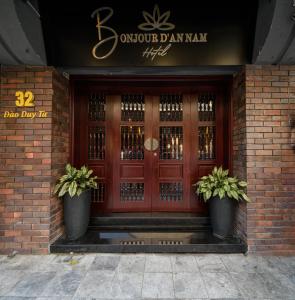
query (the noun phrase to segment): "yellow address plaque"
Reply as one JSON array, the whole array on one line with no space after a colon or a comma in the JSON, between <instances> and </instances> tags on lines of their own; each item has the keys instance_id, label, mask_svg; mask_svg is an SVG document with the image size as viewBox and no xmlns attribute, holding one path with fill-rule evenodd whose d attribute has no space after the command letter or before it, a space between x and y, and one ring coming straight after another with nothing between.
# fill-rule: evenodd
<instances>
[{"instance_id":1,"label":"yellow address plaque","mask_svg":"<svg viewBox=\"0 0 295 300\"><path fill-rule=\"evenodd\" d=\"M25 118L29 119L40 118L44 118L48 117L48 112L44 110L35 111L28 108L34 108L35 106L34 99L34 95L32 91L16 91L15 94L15 104L17 108L20 107L27 107L28 109L29 110L15 111L4 111L3 117L6 118Z\"/></svg>"},{"instance_id":2,"label":"yellow address plaque","mask_svg":"<svg viewBox=\"0 0 295 300\"><path fill-rule=\"evenodd\" d=\"M16 91L15 95L16 97L16 102L15 100L16 106L21 107L33 107L34 105L34 94L30 91L24 91L26 92L20 91Z\"/></svg>"}]
</instances>

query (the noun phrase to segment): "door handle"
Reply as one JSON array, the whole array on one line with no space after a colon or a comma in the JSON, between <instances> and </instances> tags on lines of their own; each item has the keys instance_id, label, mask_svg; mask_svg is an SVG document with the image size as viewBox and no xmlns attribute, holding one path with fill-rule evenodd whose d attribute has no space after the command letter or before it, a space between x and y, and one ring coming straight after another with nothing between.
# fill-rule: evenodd
<instances>
[{"instance_id":1,"label":"door handle","mask_svg":"<svg viewBox=\"0 0 295 300\"><path fill-rule=\"evenodd\" d=\"M157 139L153 138L149 138L145 140L144 145L145 149L149 151L154 151L158 149L159 145L159 143Z\"/></svg>"}]
</instances>

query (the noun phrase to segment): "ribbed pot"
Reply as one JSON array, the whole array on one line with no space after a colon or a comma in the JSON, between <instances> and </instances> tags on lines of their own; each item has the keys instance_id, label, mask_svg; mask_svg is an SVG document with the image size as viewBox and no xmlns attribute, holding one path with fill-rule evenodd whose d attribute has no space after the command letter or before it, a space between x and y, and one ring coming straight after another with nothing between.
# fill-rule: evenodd
<instances>
[{"instance_id":1,"label":"ribbed pot","mask_svg":"<svg viewBox=\"0 0 295 300\"><path fill-rule=\"evenodd\" d=\"M209 200L209 204L210 216L213 233L213 235L221 239L224 239L229 236L232 235L234 222L236 204L234 200L227 197L220 199L217 195Z\"/></svg>"},{"instance_id":2,"label":"ribbed pot","mask_svg":"<svg viewBox=\"0 0 295 300\"><path fill-rule=\"evenodd\" d=\"M64 215L65 229L66 235L69 240L75 240L82 236L86 233L88 227L90 215L91 193L90 189L81 193L81 195L79 196L70 197L68 193L64 195Z\"/></svg>"}]
</instances>

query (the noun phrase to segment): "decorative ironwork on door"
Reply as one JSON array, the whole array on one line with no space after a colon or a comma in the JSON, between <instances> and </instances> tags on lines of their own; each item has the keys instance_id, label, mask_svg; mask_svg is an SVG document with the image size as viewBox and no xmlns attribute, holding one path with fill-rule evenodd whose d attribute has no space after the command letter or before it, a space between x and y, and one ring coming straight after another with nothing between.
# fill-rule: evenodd
<instances>
[{"instance_id":1,"label":"decorative ironwork on door","mask_svg":"<svg viewBox=\"0 0 295 300\"><path fill-rule=\"evenodd\" d=\"M144 127L142 126L121 126L121 155L120 153L121 160L143 160L144 158Z\"/></svg>"},{"instance_id":2,"label":"decorative ironwork on door","mask_svg":"<svg viewBox=\"0 0 295 300\"><path fill-rule=\"evenodd\" d=\"M198 152L198 160L212 160L216 158L216 113L215 109L216 105L216 95L212 93L200 93L197 101L198 113L198 125L199 123L198 132L199 145Z\"/></svg>"},{"instance_id":3,"label":"decorative ironwork on door","mask_svg":"<svg viewBox=\"0 0 295 300\"><path fill-rule=\"evenodd\" d=\"M143 122L144 120L145 104L144 95L133 94L130 94L126 95L122 95L121 98L121 119L122 121Z\"/></svg>"},{"instance_id":4,"label":"decorative ironwork on door","mask_svg":"<svg viewBox=\"0 0 295 300\"><path fill-rule=\"evenodd\" d=\"M90 121L105 121L105 114L106 98L104 94L100 93L92 93L89 98L88 101L88 117Z\"/></svg>"},{"instance_id":5,"label":"decorative ironwork on door","mask_svg":"<svg viewBox=\"0 0 295 300\"><path fill-rule=\"evenodd\" d=\"M183 128L181 127L162 127L161 125L160 130L160 159L163 160L182 160L183 158Z\"/></svg>"},{"instance_id":6,"label":"decorative ironwork on door","mask_svg":"<svg viewBox=\"0 0 295 300\"><path fill-rule=\"evenodd\" d=\"M182 95L172 94L165 94L160 96L159 110L160 114L160 121L182 121L183 119L183 106Z\"/></svg>"},{"instance_id":7,"label":"decorative ironwork on door","mask_svg":"<svg viewBox=\"0 0 295 300\"><path fill-rule=\"evenodd\" d=\"M88 157L89 159L98 160L104 160L105 158L105 128L103 127L96 126L94 127L89 127L88 140Z\"/></svg>"}]
</instances>

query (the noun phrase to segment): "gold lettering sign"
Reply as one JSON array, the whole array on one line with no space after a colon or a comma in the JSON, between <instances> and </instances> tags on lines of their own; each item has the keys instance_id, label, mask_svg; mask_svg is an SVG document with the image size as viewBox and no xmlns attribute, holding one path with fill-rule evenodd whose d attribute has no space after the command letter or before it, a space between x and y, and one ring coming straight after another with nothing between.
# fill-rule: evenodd
<instances>
[{"instance_id":1,"label":"gold lettering sign","mask_svg":"<svg viewBox=\"0 0 295 300\"><path fill-rule=\"evenodd\" d=\"M92 18L96 18L96 25L98 37L98 41L92 49L92 56L96 59L100 60L108 58L115 50L119 42L122 44L149 44L142 53L142 57L153 60L157 57L163 57L167 55L173 44L188 43L207 43L208 33L188 32L171 33L166 31L175 30L175 25L169 22L168 21L172 12L168 11L162 14L160 12L159 6L155 5L152 14L145 11L142 12L144 22L138 25L138 29L144 32L128 33L123 33L119 34L111 27L106 25L114 13L113 9L109 7L102 7L95 10L91 15ZM154 31L156 30L160 31L160 33L149 33L149 31ZM107 16L101 17L106 14Z\"/></svg>"},{"instance_id":2,"label":"gold lettering sign","mask_svg":"<svg viewBox=\"0 0 295 300\"><path fill-rule=\"evenodd\" d=\"M48 112L43 110L34 111L30 110L31 111L25 110L23 110L19 112L17 111L4 111L3 116L5 118L22 118L31 119L40 118L44 118L48 117ZM35 99L34 95L32 91L16 91L15 94L15 102L16 108L23 107L33 108L34 110L35 105L34 101Z\"/></svg>"},{"instance_id":3,"label":"gold lettering sign","mask_svg":"<svg viewBox=\"0 0 295 300\"><path fill-rule=\"evenodd\" d=\"M15 95L16 97L16 102L15 100L16 106L23 107L30 107L34 106L34 96L32 92L30 91L24 91L26 92L20 91L16 91Z\"/></svg>"}]
</instances>

